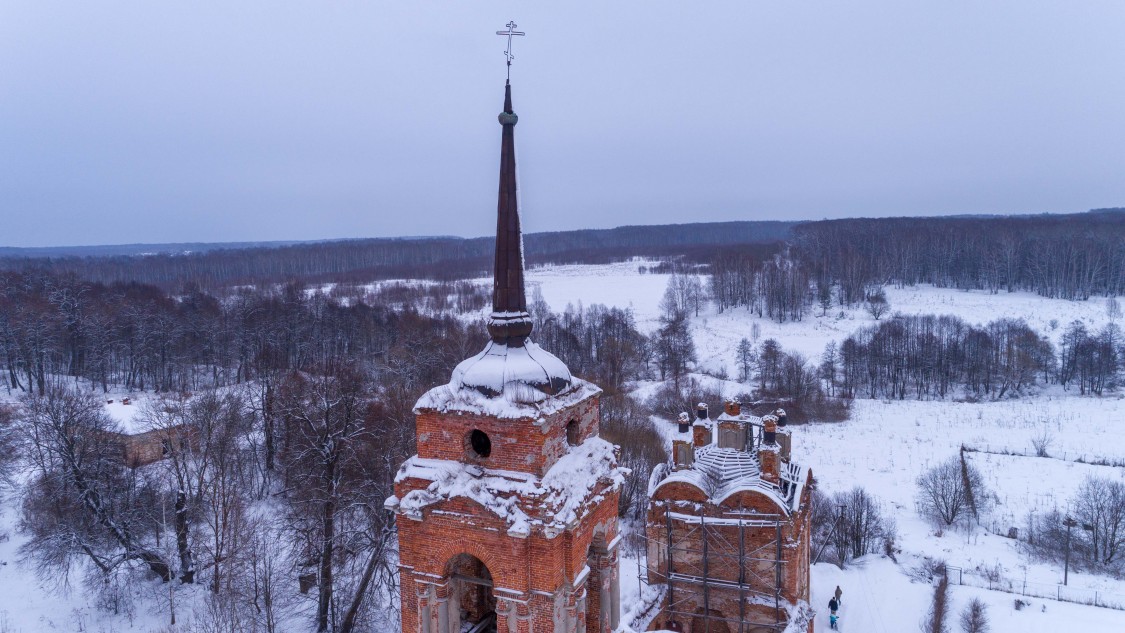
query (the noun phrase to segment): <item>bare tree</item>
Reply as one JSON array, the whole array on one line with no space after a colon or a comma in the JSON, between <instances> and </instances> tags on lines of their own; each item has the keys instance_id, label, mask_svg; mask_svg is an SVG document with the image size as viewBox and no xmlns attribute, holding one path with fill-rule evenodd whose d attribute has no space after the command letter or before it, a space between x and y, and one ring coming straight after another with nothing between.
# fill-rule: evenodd
<instances>
[{"instance_id":1,"label":"bare tree","mask_svg":"<svg viewBox=\"0 0 1125 633\"><path fill-rule=\"evenodd\" d=\"M1125 484L1115 480L1090 476L1081 485L1073 502L1076 519L1085 527L1089 544L1089 554L1091 562L1107 565L1116 561L1125 549Z\"/></svg>"},{"instance_id":2,"label":"bare tree","mask_svg":"<svg viewBox=\"0 0 1125 633\"><path fill-rule=\"evenodd\" d=\"M954 456L927 471L918 477L917 482L919 494L917 500L919 507L923 514L944 525L951 526L972 513L973 500L983 500L987 495L980 472L970 464L963 465L958 457Z\"/></svg>"},{"instance_id":3,"label":"bare tree","mask_svg":"<svg viewBox=\"0 0 1125 633\"><path fill-rule=\"evenodd\" d=\"M345 563L350 549L341 546L356 533L343 529L350 523L341 524L342 514L363 509L357 494L363 492L363 479L358 477L363 467L361 446L371 438L364 421L366 387L364 374L354 365L344 363L326 367L318 374L305 375L295 374L283 386L280 406L288 432L285 458L294 533L305 556L316 564L318 575L317 631L329 630L329 612L335 601L335 571Z\"/></svg>"},{"instance_id":4,"label":"bare tree","mask_svg":"<svg viewBox=\"0 0 1125 633\"><path fill-rule=\"evenodd\" d=\"M865 301L865 310L877 321L890 310L890 305L887 299L886 294L881 286L875 290L867 294Z\"/></svg>"},{"instance_id":5,"label":"bare tree","mask_svg":"<svg viewBox=\"0 0 1125 633\"><path fill-rule=\"evenodd\" d=\"M251 538L247 544L244 559L247 565L243 578L242 591L244 599L252 606L255 620L266 633L276 633L286 610L286 602L280 586L289 578L284 562L286 557L283 535L266 523L262 522L253 526L250 532Z\"/></svg>"},{"instance_id":6,"label":"bare tree","mask_svg":"<svg viewBox=\"0 0 1125 633\"><path fill-rule=\"evenodd\" d=\"M622 451L620 461L623 466L631 469L619 496L619 515L636 520L643 520L647 509L647 489L649 477L654 467L667 461L668 457L663 438L654 428L649 412L626 394L619 394L601 398L600 402L601 418L601 437L620 446ZM671 393L665 387L664 397L673 403L667 405L683 412L684 396ZM688 400L699 393L689 390Z\"/></svg>"},{"instance_id":7,"label":"bare tree","mask_svg":"<svg viewBox=\"0 0 1125 633\"><path fill-rule=\"evenodd\" d=\"M746 382L750 380L753 367L755 363L755 357L752 344L747 338L742 338L736 349L736 363L739 369L739 381Z\"/></svg>"},{"instance_id":8,"label":"bare tree","mask_svg":"<svg viewBox=\"0 0 1125 633\"><path fill-rule=\"evenodd\" d=\"M876 501L863 487L855 487L851 491L835 494L832 499L832 504L839 512L839 519L832 537L832 543L839 561L844 563L866 554L880 551L886 538L893 538L893 524L882 516Z\"/></svg>"},{"instance_id":9,"label":"bare tree","mask_svg":"<svg viewBox=\"0 0 1125 633\"><path fill-rule=\"evenodd\" d=\"M75 557L85 557L104 574L109 574L124 563L140 562L165 582L172 578L172 570L165 558L140 535L158 533L158 526L150 516L154 498L150 491L136 488L125 467L123 450L113 422L108 418L99 399L56 384L48 384L42 394L24 396L22 430L35 476L26 491L21 527L30 534L30 539L21 549L24 555L36 561L40 572L46 574L52 569L66 572Z\"/></svg>"},{"instance_id":10,"label":"bare tree","mask_svg":"<svg viewBox=\"0 0 1125 633\"><path fill-rule=\"evenodd\" d=\"M18 441L16 419L16 409L0 402L0 481L10 485L13 472L16 465L17 457L20 453L18 449Z\"/></svg>"}]
</instances>

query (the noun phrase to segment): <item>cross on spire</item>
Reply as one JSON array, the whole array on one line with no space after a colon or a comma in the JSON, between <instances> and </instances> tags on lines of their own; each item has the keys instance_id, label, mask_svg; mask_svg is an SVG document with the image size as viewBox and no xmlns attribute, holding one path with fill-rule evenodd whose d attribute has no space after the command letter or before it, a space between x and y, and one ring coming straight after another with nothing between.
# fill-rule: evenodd
<instances>
[{"instance_id":1,"label":"cross on spire","mask_svg":"<svg viewBox=\"0 0 1125 633\"><path fill-rule=\"evenodd\" d=\"M507 47L504 54L505 54L508 78L510 79L510 67L514 58L512 54L512 44L514 36L526 36L525 32L514 31L517 25L513 20L506 24L507 30L505 31L496 31L497 35L507 36Z\"/></svg>"}]
</instances>

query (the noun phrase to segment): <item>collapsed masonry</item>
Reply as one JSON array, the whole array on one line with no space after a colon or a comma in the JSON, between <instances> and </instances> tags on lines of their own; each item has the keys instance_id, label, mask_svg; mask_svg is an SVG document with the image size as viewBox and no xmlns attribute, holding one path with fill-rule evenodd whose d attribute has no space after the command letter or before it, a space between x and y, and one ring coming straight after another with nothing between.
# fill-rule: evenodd
<instances>
[{"instance_id":1,"label":"collapsed masonry","mask_svg":"<svg viewBox=\"0 0 1125 633\"><path fill-rule=\"evenodd\" d=\"M717 420L709 419L707 407L701 404L694 419L683 413L673 436L671 462L655 469L649 484L650 503L646 521L648 583L666 588L660 612L650 628L692 633L769 633L813 630L809 599L811 470L791 461L792 437L783 409L758 417L744 413L739 403L728 402Z\"/></svg>"}]
</instances>

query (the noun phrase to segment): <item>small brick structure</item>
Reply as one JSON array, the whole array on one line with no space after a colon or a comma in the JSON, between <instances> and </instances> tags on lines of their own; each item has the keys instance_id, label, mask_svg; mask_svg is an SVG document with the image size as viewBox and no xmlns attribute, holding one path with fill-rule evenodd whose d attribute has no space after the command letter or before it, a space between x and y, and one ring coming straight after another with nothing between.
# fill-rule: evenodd
<instances>
[{"instance_id":1,"label":"small brick structure","mask_svg":"<svg viewBox=\"0 0 1125 633\"><path fill-rule=\"evenodd\" d=\"M168 428L164 428L135 433L114 433L123 453L125 464L131 468L142 467L163 460L175 452L184 449L192 439L185 426L178 425Z\"/></svg>"},{"instance_id":2,"label":"small brick structure","mask_svg":"<svg viewBox=\"0 0 1125 633\"><path fill-rule=\"evenodd\" d=\"M691 430L675 433L674 446L690 443L695 453L687 460L677 451L670 462L653 475L646 524L647 558L647 583L666 588L660 611L649 630L663 629L691 633L776 633L780 631L814 631L809 603L811 470L790 461L791 436L782 411L759 417L745 414L737 403L728 403L717 420L708 420L703 409Z\"/></svg>"},{"instance_id":3,"label":"small brick structure","mask_svg":"<svg viewBox=\"0 0 1125 633\"><path fill-rule=\"evenodd\" d=\"M599 388L572 376L561 361L529 340L533 325L526 306L515 169L514 128L518 120L512 108L510 86L506 84L504 109L498 118L503 127L492 313L487 324L490 338L482 352L458 364L449 383L431 389L415 405L417 454L403 463L385 507L395 513L398 532L402 633L610 633L618 628L620 594L618 586L618 498L626 471L617 466L617 448L599 437Z\"/></svg>"}]
</instances>

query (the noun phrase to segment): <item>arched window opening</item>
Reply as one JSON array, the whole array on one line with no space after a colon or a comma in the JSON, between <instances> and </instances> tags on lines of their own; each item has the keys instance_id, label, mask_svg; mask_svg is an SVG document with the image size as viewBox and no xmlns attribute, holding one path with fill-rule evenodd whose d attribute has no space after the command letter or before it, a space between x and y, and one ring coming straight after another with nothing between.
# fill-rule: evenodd
<instances>
[{"instance_id":1,"label":"arched window opening","mask_svg":"<svg viewBox=\"0 0 1125 633\"><path fill-rule=\"evenodd\" d=\"M580 444L580 428L577 420L570 420L566 426L566 440L569 446L576 446Z\"/></svg>"}]
</instances>

